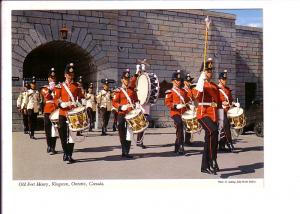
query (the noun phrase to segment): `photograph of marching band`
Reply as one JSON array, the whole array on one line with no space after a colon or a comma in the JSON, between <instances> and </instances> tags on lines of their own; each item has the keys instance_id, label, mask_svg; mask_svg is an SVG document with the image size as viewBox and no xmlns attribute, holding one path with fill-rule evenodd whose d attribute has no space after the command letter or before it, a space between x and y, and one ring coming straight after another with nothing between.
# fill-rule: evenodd
<instances>
[{"instance_id":1,"label":"photograph of marching band","mask_svg":"<svg viewBox=\"0 0 300 214\"><path fill-rule=\"evenodd\" d=\"M199 179L264 178L263 61L263 27L237 24L237 15L228 10L203 10L165 9L163 10L13 10L11 15L12 43L12 115L13 180L137 179ZM261 16L263 9L235 9L237 13L253 11Z\"/></svg>"}]
</instances>

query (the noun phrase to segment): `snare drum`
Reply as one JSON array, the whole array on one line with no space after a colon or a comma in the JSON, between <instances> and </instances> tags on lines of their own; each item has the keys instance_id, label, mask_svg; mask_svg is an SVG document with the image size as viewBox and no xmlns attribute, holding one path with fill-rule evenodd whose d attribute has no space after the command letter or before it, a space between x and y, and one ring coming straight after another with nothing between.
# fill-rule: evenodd
<instances>
[{"instance_id":1,"label":"snare drum","mask_svg":"<svg viewBox=\"0 0 300 214\"><path fill-rule=\"evenodd\" d=\"M139 133L143 131L148 127L149 123L146 119L141 109L135 109L126 114L125 118L131 129L134 134Z\"/></svg>"},{"instance_id":2,"label":"snare drum","mask_svg":"<svg viewBox=\"0 0 300 214\"><path fill-rule=\"evenodd\" d=\"M78 107L71 110L67 112L67 117L69 124L69 129L72 131L81 131L89 128L89 124L88 117L85 107L81 106L82 107Z\"/></svg>"},{"instance_id":3,"label":"snare drum","mask_svg":"<svg viewBox=\"0 0 300 214\"><path fill-rule=\"evenodd\" d=\"M141 105L150 103L151 104L155 104L158 98L159 94L159 83L157 75L153 73L144 73L140 75L137 80L137 94L138 100L139 100Z\"/></svg>"},{"instance_id":4,"label":"snare drum","mask_svg":"<svg viewBox=\"0 0 300 214\"><path fill-rule=\"evenodd\" d=\"M197 113L191 110L187 110L182 116L182 120L186 128L186 132L191 133L195 133L201 131L201 126L197 119L196 114Z\"/></svg>"},{"instance_id":5,"label":"snare drum","mask_svg":"<svg viewBox=\"0 0 300 214\"><path fill-rule=\"evenodd\" d=\"M57 127L58 127L59 121L59 109L54 110L50 115L49 118L53 125Z\"/></svg>"},{"instance_id":6,"label":"snare drum","mask_svg":"<svg viewBox=\"0 0 300 214\"><path fill-rule=\"evenodd\" d=\"M246 121L243 108L233 107L229 109L227 113L227 116L231 125L232 125L232 128L237 129L241 129L246 125Z\"/></svg>"}]
</instances>

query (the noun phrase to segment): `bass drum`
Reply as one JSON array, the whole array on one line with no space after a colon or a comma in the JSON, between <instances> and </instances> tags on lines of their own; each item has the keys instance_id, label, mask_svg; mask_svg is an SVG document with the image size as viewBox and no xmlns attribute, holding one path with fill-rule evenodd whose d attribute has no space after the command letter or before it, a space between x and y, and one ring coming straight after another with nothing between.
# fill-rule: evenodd
<instances>
[{"instance_id":1,"label":"bass drum","mask_svg":"<svg viewBox=\"0 0 300 214\"><path fill-rule=\"evenodd\" d=\"M141 105L148 104L155 104L158 98L159 94L159 83L157 75L153 73L144 73L140 75L137 80L137 95Z\"/></svg>"}]
</instances>

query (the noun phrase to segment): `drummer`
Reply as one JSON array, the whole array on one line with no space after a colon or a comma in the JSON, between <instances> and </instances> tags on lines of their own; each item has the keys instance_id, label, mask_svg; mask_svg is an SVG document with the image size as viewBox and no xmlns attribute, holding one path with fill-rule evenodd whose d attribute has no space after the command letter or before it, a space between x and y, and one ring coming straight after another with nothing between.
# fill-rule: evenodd
<instances>
[{"instance_id":1,"label":"drummer","mask_svg":"<svg viewBox=\"0 0 300 214\"><path fill-rule=\"evenodd\" d=\"M222 102L222 106L224 110L224 114L223 129L219 130L219 151L230 151L234 150L234 146L233 146L231 133L230 129L230 125L229 121L227 117L227 112L231 106L241 107L239 103L237 103L233 102L232 94L231 93L231 89L226 85L227 83L227 70L225 70L219 74L219 78L218 79L219 83L218 85L220 93L220 101ZM225 143L227 144L228 150L225 147Z\"/></svg>"},{"instance_id":2,"label":"drummer","mask_svg":"<svg viewBox=\"0 0 300 214\"><path fill-rule=\"evenodd\" d=\"M136 72L135 76L138 77L143 73L146 72L146 66L150 66L149 65L146 61L146 59L142 60L139 65L138 63L136 66ZM150 103L146 103L141 106L138 107L141 108L146 119L149 120L150 114L150 108L151 104ZM143 148L144 150L146 147L143 141L144 137L145 131L144 131L137 133L137 146L139 146ZM136 86L136 81L133 82L134 86L135 88Z\"/></svg>"},{"instance_id":3,"label":"drummer","mask_svg":"<svg viewBox=\"0 0 300 214\"><path fill-rule=\"evenodd\" d=\"M78 83L73 82L75 72L73 63L68 63L64 71L65 75L65 81L57 85L55 91L55 98L54 96L55 103L59 108L59 129L58 129L61 142L64 153L63 157L63 161L67 161L68 165L73 163L76 161L72 157L74 147L74 143L70 142L69 131L67 120L67 113L79 105L76 100L80 101L84 96L82 92L81 88L78 87Z\"/></svg>"},{"instance_id":4,"label":"drummer","mask_svg":"<svg viewBox=\"0 0 300 214\"><path fill-rule=\"evenodd\" d=\"M131 144L131 140L129 134L127 130L128 126L125 119L125 115L134 109L134 104L138 101L137 96L135 89L130 82L130 70L128 69L122 73L121 80L122 86L119 88L115 90L114 95L112 102L113 107L117 109L118 109L118 129L120 141L122 149L122 157L131 158L133 158L133 156L128 154L130 150ZM134 76L131 81L135 81L136 77Z\"/></svg>"},{"instance_id":5,"label":"drummer","mask_svg":"<svg viewBox=\"0 0 300 214\"><path fill-rule=\"evenodd\" d=\"M190 109L193 110L194 110L194 103L195 97L194 99L195 89L191 87L192 85L193 79L189 73L187 73L184 80L184 85L183 89L186 91L189 101L188 101L190 105ZM191 133L185 132L185 144L187 145L191 145Z\"/></svg>"},{"instance_id":6,"label":"drummer","mask_svg":"<svg viewBox=\"0 0 300 214\"><path fill-rule=\"evenodd\" d=\"M41 89L41 94L43 98L44 104L44 124L46 137L47 145L47 153L50 153L50 155L53 155L57 153L55 150L56 142L55 130L52 123L49 118L51 114L51 113L55 111L57 107L55 103L54 102L54 94L56 78L55 69L51 68L49 73L48 76L48 85L44 85Z\"/></svg>"},{"instance_id":7,"label":"drummer","mask_svg":"<svg viewBox=\"0 0 300 214\"><path fill-rule=\"evenodd\" d=\"M218 86L211 81L213 74L213 62L212 58L208 58L204 68L204 64L203 62L200 70L201 72L196 88L198 91L196 98L198 102L197 114L197 118L199 122L205 131L205 137L204 152L202 156L201 172L211 174L215 174L219 169L217 162L217 155L218 133L218 123L222 128L223 118L223 109L221 105Z\"/></svg>"},{"instance_id":8,"label":"drummer","mask_svg":"<svg viewBox=\"0 0 300 214\"><path fill-rule=\"evenodd\" d=\"M183 141L184 143L183 126L183 122L181 117L184 112L186 111L189 106L187 103L189 100L186 91L182 89L181 85L183 80L183 76L180 72L180 70L177 70L179 71L173 73L172 77L172 81L173 87L171 90L168 90L164 93L166 93L165 98L165 102L166 106L170 109L170 115L171 117L174 121L176 129L175 151L176 155L180 155L184 154L184 148Z\"/></svg>"},{"instance_id":9,"label":"drummer","mask_svg":"<svg viewBox=\"0 0 300 214\"><path fill-rule=\"evenodd\" d=\"M91 83L89 84L88 93L85 94L86 106L87 112L89 119L90 124L89 129L90 133L94 127L95 118L96 112L96 97L94 93L93 92L93 83Z\"/></svg>"}]
</instances>

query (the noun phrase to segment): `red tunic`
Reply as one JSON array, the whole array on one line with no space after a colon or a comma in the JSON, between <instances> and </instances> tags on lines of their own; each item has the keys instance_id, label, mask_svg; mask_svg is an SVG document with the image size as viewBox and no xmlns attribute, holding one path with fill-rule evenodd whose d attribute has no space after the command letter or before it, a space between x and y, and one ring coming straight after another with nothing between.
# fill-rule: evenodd
<instances>
[{"instance_id":1,"label":"red tunic","mask_svg":"<svg viewBox=\"0 0 300 214\"><path fill-rule=\"evenodd\" d=\"M44 113L52 113L57 107L57 106L54 101L54 96L53 92L50 91L52 90L50 90L48 85L46 85L42 87L41 91L41 95L43 96L45 104L44 107Z\"/></svg>"},{"instance_id":2,"label":"red tunic","mask_svg":"<svg viewBox=\"0 0 300 214\"><path fill-rule=\"evenodd\" d=\"M217 85L219 86L219 90L222 90L227 96L227 97L226 99L225 95L220 91L219 95L220 93L220 102L223 103L221 102L226 101L230 103L226 106L223 106L223 107L226 113L229 110L230 106L231 105L233 100L231 92L231 89L228 87L221 84Z\"/></svg>"},{"instance_id":3,"label":"red tunic","mask_svg":"<svg viewBox=\"0 0 300 214\"><path fill-rule=\"evenodd\" d=\"M61 102L72 102L71 98L66 90L63 85L64 84L58 84L55 89L55 95L54 100L56 105L58 106L58 103ZM66 85L70 90L73 96L75 101L80 101L84 96L82 93L82 92L81 88L78 87L78 83L73 82L69 84L65 82ZM69 106L71 107L64 108L60 108L59 112L59 116L60 115L66 116L68 111L76 107L77 106Z\"/></svg>"},{"instance_id":4,"label":"red tunic","mask_svg":"<svg viewBox=\"0 0 300 214\"><path fill-rule=\"evenodd\" d=\"M204 92L197 92L196 97L196 98L199 103L198 107L197 108L197 118L200 119L204 117L209 117L212 121L216 122L218 121L217 110L218 108L222 108L221 105L219 92L219 88L218 87L215 83L206 81L204 84L203 91ZM213 102L217 104L217 107L215 107L207 105L201 105L202 101L204 103L211 103Z\"/></svg>"},{"instance_id":5,"label":"red tunic","mask_svg":"<svg viewBox=\"0 0 300 214\"><path fill-rule=\"evenodd\" d=\"M118 109L118 114L121 115L125 115L133 109L132 107L127 108L127 110L123 111L119 108L123 105L130 104L128 100L125 95L121 89L122 88L119 88L114 91L114 95L112 100L112 104L114 108ZM136 80L136 76L133 76L130 83L128 88L123 88L127 93L133 105L134 104L138 101L137 95L135 90Z\"/></svg>"},{"instance_id":6,"label":"red tunic","mask_svg":"<svg viewBox=\"0 0 300 214\"><path fill-rule=\"evenodd\" d=\"M185 107L181 109L177 109L176 110L175 105L180 104L184 104L189 102L189 97L188 99L187 93L184 89L176 88L178 87L174 87L170 90L168 90L164 93L166 93L165 100L165 104L170 110L170 116L172 117L176 115L181 115L187 110ZM176 92L173 90L175 90L181 95L184 100L184 101L180 99L180 98Z\"/></svg>"}]
</instances>

